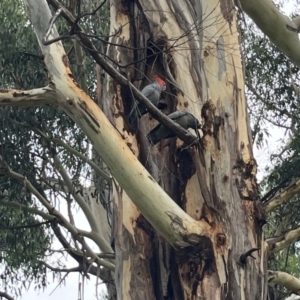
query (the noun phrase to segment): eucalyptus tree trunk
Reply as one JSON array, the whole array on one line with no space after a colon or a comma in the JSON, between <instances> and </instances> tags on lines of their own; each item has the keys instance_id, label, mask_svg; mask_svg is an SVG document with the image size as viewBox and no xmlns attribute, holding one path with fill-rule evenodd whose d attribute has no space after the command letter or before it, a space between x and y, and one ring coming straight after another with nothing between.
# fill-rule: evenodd
<instances>
[{"instance_id":1,"label":"eucalyptus tree trunk","mask_svg":"<svg viewBox=\"0 0 300 300\"><path fill-rule=\"evenodd\" d=\"M111 0L111 22L110 43L106 59L99 55L81 28L77 33L77 37L96 61L110 76L106 77L100 104L103 110L74 82L61 41L47 46L44 41L45 35L55 40L58 35L55 26L48 30L51 14L45 1L24 0L28 15L35 30L49 75L50 84L46 87L29 91L2 91L1 101L11 105L18 103L30 104L40 97L40 103L55 97L57 105L67 113L87 135L94 147L110 170L112 177L113 201L111 244L107 240L109 235L104 232L93 208L77 197L90 221L92 232L87 234L95 239L101 252L110 253L114 247L116 259L115 264L102 260L89 248L89 256L111 272L115 277L116 291L111 298L130 299L266 299L267 274L261 226L264 220L260 208L255 178L256 166L253 156L245 99L243 71L235 15L231 1L195 1L157 0L151 1ZM165 114L185 109L202 122L202 137L198 144L186 144L173 138L164 140L154 146L148 143L146 135L157 123L148 113L135 124L129 124L126 117L134 104L134 94L139 100L144 99L135 87L142 88L156 73L167 81L167 88L159 105ZM74 18L60 10L72 26L76 22ZM67 224L73 235L80 237L75 229ZM43 205L52 211L45 200ZM56 7L55 1L48 0Z\"/></svg>"},{"instance_id":2,"label":"eucalyptus tree trunk","mask_svg":"<svg viewBox=\"0 0 300 300\"><path fill-rule=\"evenodd\" d=\"M202 124L202 137L198 147L185 145L178 139L167 139L154 146L147 141L146 135L158 122L147 113L136 124L129 124L127 117L135 101L130 88L119 86L110 76L106 77L101 105L105 114L120 133L127 144L153 177L173 200L189 215L195 220L202 220L210 226L209 234L198 243L185 248L173 247L150 225L120 186L114 186L113 242L116 253L116 271L115 276L118 299L266 299L266 265L264 259L261 224L263 220L259 204L256 180L256 164L253 156L244 89L244 80L236 17L232 1L201 1L153 0L128 1L111 0L111 37L107 55L117 62L116 68L139 89L148 84L154 74L158 74L167 81L167 90L163 93L160 106L165 114L184 109L194 115ZM246 252L258 247L262 251L252 253L253 259Z\"/></svg>"}]
</instances>

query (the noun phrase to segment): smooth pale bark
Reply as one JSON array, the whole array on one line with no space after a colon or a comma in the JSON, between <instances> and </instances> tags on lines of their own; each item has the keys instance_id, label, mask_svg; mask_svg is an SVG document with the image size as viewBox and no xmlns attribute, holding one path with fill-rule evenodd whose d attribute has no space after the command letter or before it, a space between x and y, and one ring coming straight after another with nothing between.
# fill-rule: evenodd
<instances>
[{"instance_id":1,"label":"smooth pale bark","mask_svg":"<svg viewBox=\"0 0 300 300\"><path fill-rule=\"evenodd\" d=\"M6 106L14 103L31 105L56 104L56 97L59 105L72 117L88 136L111 169L120 184L114 186L116 226L114 238L118 243L116 251L119 256L117 276L121 274L117 283L118 297L135 299L179 296L179 299L218 299L232 298L241 299L265 299L265 265L262 254L256 261L248 259L246 263L241 263L240 256L251 248L262 246L259 224L260 212L255 202L257 195L255 180L256 167L252 154L247 117L241 61L238 46L236 22L230 1L195 1L193 8L188 2L168 1L139 1L138 5L133 1L112 2L111 10L112 22L112 33L123 24L122 30L110 40L133 46L146 47L149 36L154 42L163 41L165 48L173 46L157 60L152 60L150 65L177 86L168 89L173 95L166 99L169 105L166 110L187 109L203 122L203 148L200 153L193 149L180 149L182 142L165 141L158 147L152 148L150 153L143 134L155 123L145 116L140 123L139 142L124 120L124 109L131 97L124 98L122 87L107 83L104 102L113 127L94 103L75 83L68 67L68 62L61 43L57 43L44 47L41 42L50 20L50 13L44 1L40 1L37 8L34 0L28 0L29 13L40 43L51 79L51 88L37 89L29 92L0 91L0 102ZM108 50L109 54L121 63L134 61L137 57L133 50L115 47ZM177 249L191 246L183 257L180 251L175 253L141 216L140 211L163 236ZM144 161L152 176L136 160L127 146ZM137 77L133 68L119 70L131 79ZM154 182L153 178L157 180L188 214L188 215ZM140 63L138 75L147 74L150 79L152 72ZM170 180L164 172L165 166L173 168L169 175L178 178ZM293 62L298 62L295 50L299 45L295 43L292 48ZM143 259L143 273L135 272ZM45 93L45 100L38 102L36 96ZM288 38L288 46L295 42L294 35ZM294 32L290 23L286 22L289 31ZM176 184L167 181L177 181L180 186L175 191ZM158 268L154 271L150 268L151 262ZM57 36L54 28L50 38ZM260 3L270 5L270 1L265 0ZM135 207L128 197L140 208ZM120 132L121 136L115 131L114 127Z\"/></svg>"},{"instance_id":2,"label":"smooth pale bark","mask_svg":"<svg viewBox=\"0 0 300 300\"><path fill-rule=\"evenodd\" d=\"M279 236L268 239L265 241L268 243L269 249L272 252L277 252L285 248L289 245L292 244L298 240L300 236L300 227L299 227L292 230L290 230Z\"/></svg>"},{"instance_id":3,"label":"smooth pale bark","mask_svg":"<svg viewBox=\"0 0 300 300\"><path fill-rule=\"evenodd\" d=\"M195 1L192 7L189 1L116 1L111 1L111 44L106 55L123 65L138 62L133 66L119 68L141 89L156 72L168 81L167 92L163 97L167 107L164 112L169 113L177 109L186 109L202 122L204 136L202 140L203 149L198 152L193 149L186 150L181 141L165 140L153 148L147 143L145 136L157 123L148 115L141 118L137 128L128 124L126 117L134 103L129 90L115 85L112 78L106 77L102 108L131 148L148 169L152 176L183 209L196 220L204 220L212 226L210 231L216 238L209 237L194 245L189 252L174 252L162 237L156 234L140 213L120 187L115 187L115 210L114 217L116 257L116 282L119 299L266 299L266 272L265 251L253 254L257 260L247 258L245 267L240 261L240 256L252 248L262 247L262 233L259 227L260 209L255 202L258 198L255 180L256 166L253 158L244 91L244 82L235 17L231 1ZM165 52L157 57L149 57L142 61L146 48L154 44ZM154 53L154 45L147 53ZM125 47L117 47L118 43Z\"/></svg>"},{"instance_id":4,"label":"smooth pale bark","mask_svg":"<svg viewBox=\"0 0 300 300\"><path fill-rule=\"evenodd\" d=\"M272 212L273 211L281 205L285 204L286 203L294 196L300 192L300 180L298 180L292 184L288 187L281 193L275 197L273 198L264 205L265 212L268 213Z\"/></svg>"},{"instance_id":5,"label":"smooth pale bark","mask_svg":"<svg viewBox=\"0 0 300 300\"><path fill-rule=\"evenodd\" d=\"M268 273L268 277L269 282L271 285L276 284L278 284L285 287L288 291L292 291L294 293L298 295L300 295L300 280L297 278L287 273L278 271L273 271L269 270Z\"/></svg>"},{"instance_id":6,"label":"smooth pale bark","mask_svg":"<svg viewBox=\"0 0 300 300\"><path fill-rule=\"evenodd\" d=\"M298 33L300 27L299 24L299 17L292 20L288 17L279 11L271 0L238 0L242 8L256 24L284 54L288 56L291 60L294 63L300 68L300 43Z\"/></svg>"}]
</instances>

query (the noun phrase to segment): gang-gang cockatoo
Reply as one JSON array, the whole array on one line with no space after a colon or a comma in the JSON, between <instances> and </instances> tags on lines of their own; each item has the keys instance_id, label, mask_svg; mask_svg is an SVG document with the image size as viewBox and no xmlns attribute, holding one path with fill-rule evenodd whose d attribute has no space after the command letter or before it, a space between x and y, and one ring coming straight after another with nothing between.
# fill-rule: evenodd
<instances>
[{"instance_id":1,"label":"gang-gang cockatoo","mask_svg":"<svg viewBox=\"0 0 300 300\"><path fill-rule=\"evenodd\" d=\"M161 92L166 89L166 82L157 75L154 75L154 79L152 83L146 86L142 89L141 93L152 102L153 105L157 106L158 103L161 95ZM130 123L134 123L137 117L140 118L140 117L148 112L146 107L141 103L137 101L136 101L134 106L129 115L129 119Z\"/></svg>"},{"instance_id":2,"label":"gang-gang cockatoo","mask_svg":"<svg viewBox=\"0 0 300 300\"><path fill-rule=\"evenodd\" d=\"M168 117L185 129L192 128L195 130L202 127L201 126L198 120L190 113L186 111L182 110L178 111L176 111L168 115ZM176 136L174 132L163 124L159 124L148 133L147 137L150 143L154 144L154 145L163 139L174 137Z\"/></svg>"}]
</instances>

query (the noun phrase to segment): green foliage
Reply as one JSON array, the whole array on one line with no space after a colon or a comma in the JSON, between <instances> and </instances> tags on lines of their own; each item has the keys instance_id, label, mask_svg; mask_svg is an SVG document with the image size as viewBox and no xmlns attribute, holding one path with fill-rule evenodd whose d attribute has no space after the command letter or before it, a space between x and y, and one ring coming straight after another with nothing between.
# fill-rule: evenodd
<instances>
[{"instance_id":1,"label":"green foliage","mask_svg":"<svg viewBox=\"0 0 300 300\"><path fill-rule=\"evenodd\" d=\"M62 193L54 189L45 190L42 185L47 182L47 178L59 179L60 177L53 165L52 151L57 152L63 164L74 183L82 183L83 178L90 180L90 168L77 157L51 142L44 140L33 128L37 129L47 136L59 138L80 153L89 156L90 145L85 135L65 113L54 107L46 107L21 109L6 107L0 107L0 154L12 170L26 177L37 190L53 204L58 199L63 200ZM33 282L37 288L42 288L47 284L45 267L40 263L49 253L50 246L53 238L51 228L46 225L28 228L6 229L1 228L24 226L41 222L41 218L33 215L26 210L0 206L0 252L2 268L0 272L0 281L5 288L16 295L20 295L22 288L26 288ZM0 5L0 89L31 89L48 85L47 71L44 64L42 55L33 29L26 15L22 0L1 0ZM75 79L80 82L82 76L86 76L88 90L91 96L96 100L95 88L96 84L95 67L94 61L83 52L83 58L80 62L74 47L74 43L72 39L63 41ZM6 176L0 176L0 200L13 201L29 207L35 207L43 210L36 198L31 195L26 187ZM106 5L93 16L87 16L80 21L80 25L88 29L91 34L103 36L108 32L108 23L109 13ZM68 32L71 28L61 17L56 24L60 33ZM92 10L98 5L91 0L91 5L80 8L82 13ZM99 48L105 48L101 41L95 41ZM99 193L94 197L100 197Z\"/></svg>"},{"instance_id":2,"label":"green foliage","mask_svg":"<svg viewBox=\"0 0 300 300\"><path fill-rule=\"evenodd\" d=\"M0 34L0 38L1 42L0 47L0 76L1 88L9 88L14 87L20 89L27 89L33 86L38 87L44 86L47 81L47 74L43 66L42 55L40 50L33 30L25 14L24 7L21 1L15 0L11 1L7 0L0 1L0 21L1 25ZM33 55L24 54L25 52L31 54Z\"/></svg>"},{"instance_id":3,"label":"green foliage","mask_svg":"<svg viewBox=\"0 0 300 300\"><path fill-rule=\"evenodd\" d=\"M299 100L298 95L299 69L290 62L270 41L254 30L252 24L242 33L246 66L246 82L248 89L247 99L250 112L251 121L253 125L253 138L259 146L261 145L267 137L267 124L272 124L279 127L289 129L292 124L293 130L297 131L299 124Z\"/></svg>"},{"instance_id":4,"label":"green foliage","mask_svg":"<svg viewBox=\"0 0 300 300\"><path fill-rule=\"evenodd\" d=\"M44 226L40 226L31 228L3 229L4 228L16 226L25 226L31 224L36 224L36 217L35 217L23 210L19 210L1 207L0 212L0 229L0 242L1 246L0 250L1 256L1 269L0 278L4 287L12 294L19 295L22 287L29 287L29 284L33 281L36 287L46 287L46 277L45 268L40 262L44 258L47 248L49 248L51 240L51 236L48 229Z\"/></svg>"}]
</instances>

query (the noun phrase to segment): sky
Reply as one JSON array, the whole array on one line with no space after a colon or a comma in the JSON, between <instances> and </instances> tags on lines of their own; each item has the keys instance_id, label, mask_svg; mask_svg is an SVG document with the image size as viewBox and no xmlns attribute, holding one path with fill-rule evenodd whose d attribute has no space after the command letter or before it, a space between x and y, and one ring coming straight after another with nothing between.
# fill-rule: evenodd
<instances>
[{"instance_id":1,"label":"sky","mask_svg":"<svg viewBox=\"0 0 300 300\"><path fill-rule=\"evenodd\" d=\"M48 287L43 291L34 291L32 286L28 291L23 291L21 300L52 300L56 299L75 300L83 300L85 299L90 300L97 299L96 294L96 280L92 275L90 280L85 279L84 288L84 297L80 297L78 291L80 282L83 280L77 273L70 273L67 277L64 283L59 286L57 282L51 282L52 276L53 275L49 274ZM268 140L268 144L261 149L254 148L254 155L257 161L259 168L257 177L259 182L263 177L264 173L264 169L270 157L270 154L279 147L282 143L281 139L284 137L285 131L276 129L270 126L269 131L272 134ZM86 223L85 217L79 213L76 218L82 224ZM67 262L67 267L73 267L77 266L76 262L71 258L69 262ZM287 5L285 10L288 14L291 10L291 5ZM99 291L105 291L105 287L102 284L98 289ZM86 224L83 228L87 226Z\"/></svg>"}]
</instances>

